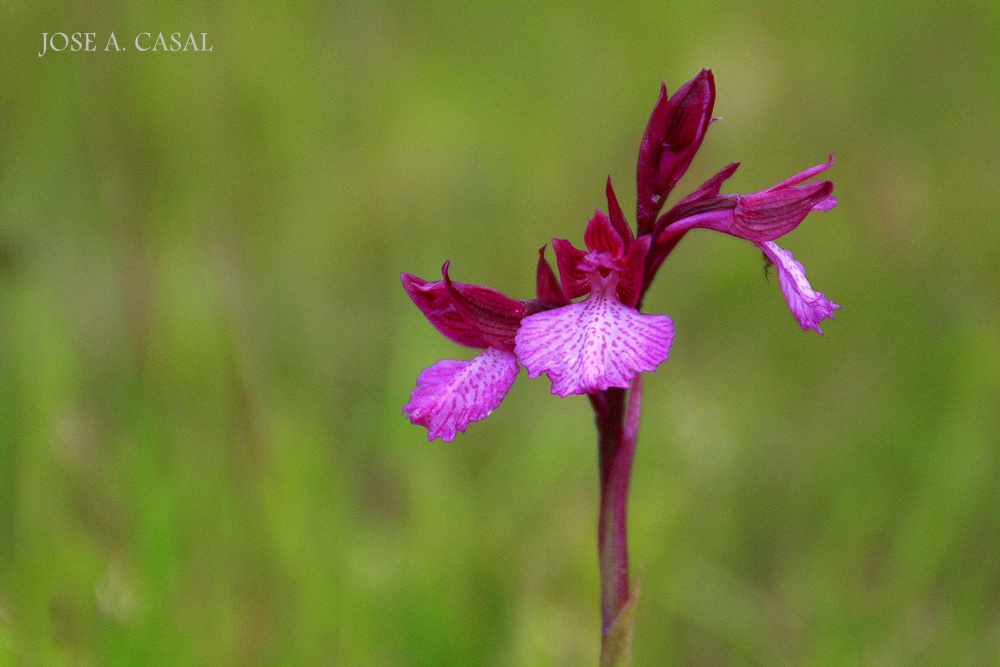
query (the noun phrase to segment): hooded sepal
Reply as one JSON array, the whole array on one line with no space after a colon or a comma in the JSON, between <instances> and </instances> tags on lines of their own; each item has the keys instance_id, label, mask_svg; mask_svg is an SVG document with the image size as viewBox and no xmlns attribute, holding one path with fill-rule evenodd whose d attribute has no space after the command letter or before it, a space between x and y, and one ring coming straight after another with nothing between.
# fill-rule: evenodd
<instances>
[{"instance_id":1,"label":"hooded sepal","mask_svg":"<svg viewBox=\"0 0 1000 667\"><path fill-rule=\"evenodd\" d=\"M590 251L606 252L616 259L620 258L624 255L627 239L623 239L607 215L598 209L587 225L584 235L584 240L587 247Z\"/></svg>"},{"instance_id":2,"label":"hooded sepal","mask_svg":"<svg viewBox=\"0 0 1000 667\"><path fill-rule=\"evenodd\" d=\"M764 191L739 197L734 212L729 233L754 242L771 241L795 229L812 210L827 211L835 207L837 202L832 195L834 185L830 180L803 185L799 184L834 165L832 153L827 163L810 168L775 186Z\"/></svg>"}]
</instances>

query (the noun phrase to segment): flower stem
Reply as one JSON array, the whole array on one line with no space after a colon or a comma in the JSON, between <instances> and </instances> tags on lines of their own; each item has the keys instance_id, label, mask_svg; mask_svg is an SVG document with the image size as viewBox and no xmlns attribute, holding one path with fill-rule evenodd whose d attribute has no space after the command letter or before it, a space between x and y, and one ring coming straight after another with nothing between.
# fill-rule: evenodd
<instances>
[{"instance_id":1,"label":"flower stem","mask_svg":"<svg viewBox=\"0 0 1000 667\"><path fill-rule=\"evenodd\" d=\"M595 410L599 441L600 509L598 528L598 542L601 580L602 622L602 664L629 664L631 651L631 629L632 613L624 614L632 600L628 569L627 530L627 505L631 474L641 412L642 389L640 376L635 379L626 399L625 389L610 389L589 396Z\"/></svg>"}]
</instances>

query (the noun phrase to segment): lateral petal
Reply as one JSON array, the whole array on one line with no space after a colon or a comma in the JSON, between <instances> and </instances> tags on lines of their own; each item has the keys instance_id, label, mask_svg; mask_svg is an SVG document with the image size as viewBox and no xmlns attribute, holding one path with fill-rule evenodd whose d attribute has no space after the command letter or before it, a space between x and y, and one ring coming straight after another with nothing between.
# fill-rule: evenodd
<instances>
[{"instance_id":1,"label":"lateral petal","mask_svg":"<svg viewBox=\"0 0 1000 667\"><path fill-rule=\"evenodd\" d=\"M424 426L428 429L428 441L439 437L446 442L453 441L458 430L464 432L471 422L484 419L496 409L513 384L518 372L518 364L514 354L493 348L488 348L470 361L441 360L425 370L418 376L416 388L412 391L410 403L403 407L403 412L413 424Z\"/></svg>"},{"instance_id":2,"label":"lateral petal","mask_svg":"<svg viewBox=\"0 0 1000 667\"><path fill-rule=\"evenodd\" d=\"M567 299L573 299L585 294L590 290L589 276L587 272L578 268L587 253L574 247L569 240L552 238L552 246L555 254L564 292Z\"/></svg>"},{"instance_id":3,"label":"lateral petal","mask_svg":"<svg viewBox=\"0 0 1000 667\"><path fill-rule=\"evenodd\" d=\"M565 296L563 289L551 266L545 258L544 254L546 246L543 245L539 250L539 258L536 270L536 293L538 301L543 304L557 307L568 304L569 300Z\"/></svg>"},{"instance_id":4,"label":"lateral petal","mask_svg":"<svg viewBox=\"0 0 1000 667\"><path fill-rule=\"evenodd\" d=\"M623 304L634 308L640 299L642 292L646 259L651 243L650 235L644 235L631 244L623 263L624 267L621 273L617 287L617 294Z\"/></svg>"}]
</instances>

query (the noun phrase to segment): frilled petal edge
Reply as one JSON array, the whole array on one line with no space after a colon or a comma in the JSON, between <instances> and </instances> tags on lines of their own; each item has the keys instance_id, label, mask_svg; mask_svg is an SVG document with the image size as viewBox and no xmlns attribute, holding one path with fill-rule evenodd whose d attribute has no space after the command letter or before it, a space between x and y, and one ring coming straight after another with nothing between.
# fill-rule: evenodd
<instances>
[{"instance_id":1,"label":"frilled petal edge","mask_svg":"<svg viewBox=\"0 0 1000 667\"><path fill-rule=\"evenodd\" d=\"M653 371L667 358L674 335L673 321L667 316L643 314L619 301L615 295L615 285L611 282L594 288L587 300L559 308L534 314L523 319L515 339L515 351L532 379L546 372L552 383L552 393L561 396L589 393L614 387L627 388L638 373Z\"/></svg>"},{"instance_id":2,"label":"frilled petal edge","mask_svg":"<svg viewBox=\"0 0 1000 667\"><path fill-rule=\"evenodd\" d=\"M416 388L412 391L410 403L403 407L403 412L412 423L428 428L428 441L438 437L447 442L454 440L457 431L464 431L471 422L484 419L498 406L515 381L519 369L515 354L492 348L488 348L471 361L441 360L419 374Z\"/></svg>"},{"instance_id":3,"label":"frilled petal edge","mask_svg":"<svg viewBox=\"0 0 1000 667\"><path fill-rule=\"evenodd\" d=\"M791 252L779 247L773 241L755 244L777 268L780 286L792 313L804 330L813 329L822 334L819 324L825 318L834 319L833 311L841 308L822 293L814 291L806 278L803 265L794 258Z\"/></svg>"}]
</instances>

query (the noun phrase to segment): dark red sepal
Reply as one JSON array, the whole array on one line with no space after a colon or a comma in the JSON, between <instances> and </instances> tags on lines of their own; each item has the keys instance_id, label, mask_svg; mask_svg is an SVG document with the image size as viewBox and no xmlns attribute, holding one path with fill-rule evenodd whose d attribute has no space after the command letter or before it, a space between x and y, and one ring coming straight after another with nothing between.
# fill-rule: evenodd
<instances>
[{"instance_id":1,"label":"dark red sepal","mask_svg":"<svg viewBox=\"0 0 1000 667\"><path fill-rule=\"evenodd\" d=\"M539 258L536 271L536 292L538 301L547 306L559 307L571 303L564 294L563 289L551 266L544 256L546 246L543 245L539 250Z\"/></svg>"},{"instance_id":2,"label":"dark red sepal","mask_svg":"<svg viewBox=\"0 0 1000 667\"><path fill-rule=\"evenodd\" d=\"M636 307L641 297L643 290L644 271L646 258L651 245L651 235L646 235L638 238L631 244L624 260L624 269L620 274L617 290L617 295L622 303L631 307Z\"/></svg>"},{"instance_id":3,"label":"dark red sepal","mask_svg":"<svg viewBox=\"0 0 1000 667\"><path fill-rule=\"evenodd\" d=\"M579 265L587 253L574 247L568 240L553 238L552 244L562 282L564 294L567 299L573 299L589 293L591 288L589 273L579 270Z\"/></svg>"},{"instance_id":4,"label":"dark red sepal","mask_svg":"<svg viewBox=\"0 0 1000 667\"><path fill-rule=\"evenodd\" d=\"M608 216L598 209L587 225L584 236L585 244L590 251L599 251L606 252L616 259L621 258L625 252L625 242L614 227Z\"/></svg>"},{"instance_id":5,"label":"dark red sepal","mask_svg":"<svg viewBox=\"0 0 1000 667\"><path fill-rule=\"evenodd\" d=\"M476 348L487 348L489 344L477 328L465 320L455 307L453 300L443 281L428 282L414 275L403 272L401 276L403 287L414 303L436 329L449 339L461 345Z\"/></svg>"},{"instance_id":6,"label":"dark red sepal","mask_svg":"<svg viewBox=\"0 0 1000 667\"><path fill-rule=\"evenodd\" d=\"M511 298L492 288L452 282L448 273L450 262L446 262L442 268L445 284L457 311L466 322L475 327L491 347L510 352L514 351L514 338L522 318L529 312L523 302Z\"/></svg>"},{"instance_id":7,"label":"dark red sepal","mask_svg":"<svg viewBox=\"0 0 1000 667\"><path fill-rule=\"evenodd\" d=\"M608 203L610 220L612 225L619 235L627 248L631 242L635 237L624 215L613 188L610 175L607 180L606 193Z\"/></svg>"}]
</instances>

